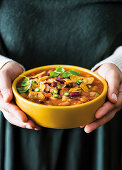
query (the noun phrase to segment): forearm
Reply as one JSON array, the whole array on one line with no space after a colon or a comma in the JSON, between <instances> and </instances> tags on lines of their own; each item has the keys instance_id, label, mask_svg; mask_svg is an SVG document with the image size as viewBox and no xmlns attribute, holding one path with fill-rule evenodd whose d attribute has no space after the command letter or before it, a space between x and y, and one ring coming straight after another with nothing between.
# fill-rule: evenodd
<instances>
[{"instance_id":1,"label":"forearm","mask_svg":"<svg viewBox=\"0 0 122 170\"><path fill-rule=\"evenodd\" d=\"M122 73L122 46L121 46L117 48L113 54L104 60L103 60L95 65L91 70L93 71L103 64L106 63L112 63L116 65L120 70Z\"/></svg>"}]
</instances>

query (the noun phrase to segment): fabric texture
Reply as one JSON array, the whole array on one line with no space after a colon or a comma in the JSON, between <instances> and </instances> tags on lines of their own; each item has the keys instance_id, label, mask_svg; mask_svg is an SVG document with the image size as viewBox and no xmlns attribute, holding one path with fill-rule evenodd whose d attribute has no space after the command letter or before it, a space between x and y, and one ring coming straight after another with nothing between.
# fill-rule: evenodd
<instances>
[{"instance_id":1,"label":"fabric texture","mask_svg":"<svg viewBox=\"0 0 122 170\"><path fill-rule=\"evenodd\" d=\"M122 1L84 0L64 0L60 1L56 0L9 0L2 0L0 3L0 54L12 59L22 64L27 69L49 64L71 64L91 69L96 64L109 56L114 52L116 48L122 44L122 23L120 22L122 19ZM11 125L3 116L1 111L0 113L0 170L80 170L121 170L121 151L122 145L121 134L122 136L121 127L122 113L120 110L113 120L89 134L86 134L81 128L67 129L52 129L42 127L40 131L24 129Z\"/></svg>"},{"instance_id":2,"label":"fabric texture","mask_svg":"<svg viewBox=\"0 0 122 170\"><path fill-rule=\"evenodd\" d=\"M122 70L122 46L121 46L119 47L118 47L112 55L101 61L94 66L91 70L93 71L103 64L106 63L112 63L116 65L120 70L121 72ZM0 67L1 69L4 65L10 61L12 61L17 62L13 60L6 57L0 55ZM24 72L25 70L24 66L20 65L23 69ZM18 64L20 64L19 62Z\"/></svg>"},{"instance_id":3,"label":"fabric texture","mask_svg":"<svg viewBox=\"0 0 122 170\"><path fill-rule=\"evenodd\" d=\"M7 65L7 63L12 61L17 63L17 62L11 59L4 56L0 55L0 68L1 70L6 63ZM25 71L24 65L23 67L19 62L18 64L22 67L23 71Z\"/></svg>"},{"instance_id":4,"label":"fabric texture","mask_svg":"<svg viewBox=\"0 0 122 170\"><path fill-rule=\"evenodd\" d=\"M10 59L0 55L0 69L7 63L10 61L13 61Z\"/></svg>"},{"instance_id":5,"label":"fabric texture","mask_svg":"<svg viewBox=\"0 0 122 170\"><path fill-rule=\"evenodd\" d=\"M116 65L120 70L122 73L122 46L118 47L112 55L107 58L103 60L97 64L92 68L92 71L96 69L101 65L105 63L112 63Z\"/></svg>"}]
</instances>

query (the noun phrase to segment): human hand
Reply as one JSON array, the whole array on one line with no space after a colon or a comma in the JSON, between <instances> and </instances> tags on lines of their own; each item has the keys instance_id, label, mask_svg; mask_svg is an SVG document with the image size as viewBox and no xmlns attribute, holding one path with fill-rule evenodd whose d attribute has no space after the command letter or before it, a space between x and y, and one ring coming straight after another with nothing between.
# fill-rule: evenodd
<instances>
[{"instance_id":1,"label":"human hand","mask_svg":"<svg viewBox=\"0 0 122 170\"><path fill-rule=\"evenodd\" d=\"M4 117L12 124L18 126L22 128L25 128L39 130L40 128L39 126L35 124L32 120L29 120L25 113L20 110L14 103L12 100L13 96L12 90L11 85L12 87L12 82L17 76L23 72L22 68L18 63L14 62L8 62L0 71L0 110L2 110Z\"/></svg>"},{"instance_id":2,"label":"human hand","mask_svg":"<svg viewBox=\"0 0 122 170\"><path fill-rule=\"evenodd\" d=\"M84 127L84 131L87 133L89 133L101 126L110 121L115 115L122 107L122 73L114 64L110 63L106 63L102 65L95 71L95 72L102 76L107 82L108 84L108 94L107 92L108 101L103 104L103 106L98 109L95 115L96 119L95 121L85 126ZM83 127L82 125L81 128Z\"/></svg>"}]
</instances>

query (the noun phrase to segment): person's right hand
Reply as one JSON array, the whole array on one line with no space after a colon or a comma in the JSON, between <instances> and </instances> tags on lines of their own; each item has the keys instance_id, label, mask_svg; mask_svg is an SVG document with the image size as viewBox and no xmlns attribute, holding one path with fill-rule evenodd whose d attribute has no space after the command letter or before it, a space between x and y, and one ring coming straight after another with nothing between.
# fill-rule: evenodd
<instances>
[{"instance_id":1,"label":"person's right hand","mask_svg":"<svg viewBox=\"0 0 122 170\"><path fill-rule=\"evenodd\" d=\"M14 103L12 100L13 96L12 90L11 85L12 87L12 82L17 76L23 72L23 70L21 66L17 63L12 61L6 64L3 67L0 71L0 109L3 113L4 117L12 124L18 126L22 128L25 128L39 130L40 128L39 126L35 124L32 120L28 119L28 118L25 113L20 110Z\"/></svg>"}]
</instances>

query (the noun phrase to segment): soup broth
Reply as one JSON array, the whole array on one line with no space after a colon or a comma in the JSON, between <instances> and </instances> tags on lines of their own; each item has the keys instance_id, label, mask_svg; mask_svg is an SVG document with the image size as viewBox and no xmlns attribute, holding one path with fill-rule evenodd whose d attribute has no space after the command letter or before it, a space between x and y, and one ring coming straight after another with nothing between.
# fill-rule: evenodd
<instances>
[{"instance_id":1,"label":"soup broth","mask_svg":"<svg viewBox=\"0 0 122 170\"><path fill-rule=\"evenodd\" d=\"M88 73L81 71L77 70L65 69L61 66L60 66L56 68L42 70L37 72L32 72L32 73L22 77L21 81L19 81L17 85L17 89L20 95L25 98L33 102L42 104L46 105L59 106L68 106L82 104L90 101L96 98L102 93L103 89L103 83L98 79L92 75Z\"/></svg>"}]
</instances>

